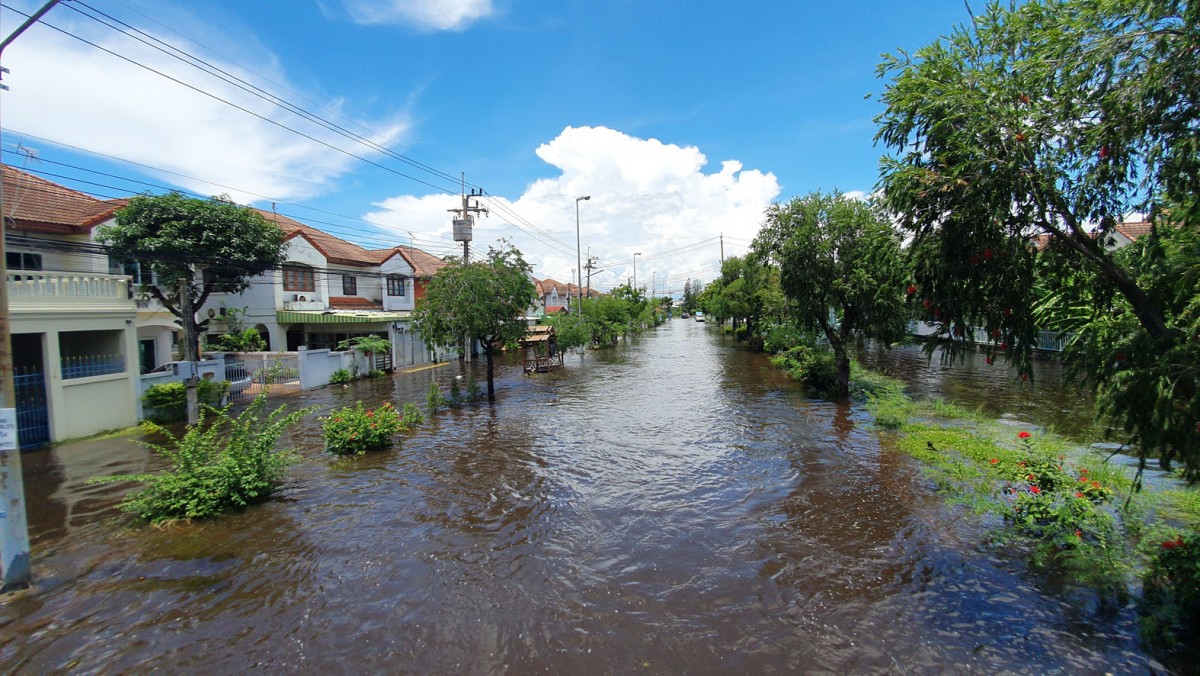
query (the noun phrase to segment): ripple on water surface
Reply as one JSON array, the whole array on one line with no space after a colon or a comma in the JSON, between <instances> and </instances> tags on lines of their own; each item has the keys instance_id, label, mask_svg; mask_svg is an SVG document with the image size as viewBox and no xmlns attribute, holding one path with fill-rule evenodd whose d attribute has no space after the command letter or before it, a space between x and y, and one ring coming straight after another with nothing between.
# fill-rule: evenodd
<instances>
[{"instance_id":1,"label":"ripple on water surface","mask_svg":"<svg viewBox=\"0 0 1200 676\"><path fill-rule=\"evenodd\" d=\"M89 476L139 470L153 462L128 439L86 442L33 453L26 462L38 586L0 604L0 662L9 670L143 671L154 668L212 672L337 669L419 672L617 672L952 671L1089 672L1145 670L1152 662L1136 651L1129 609L1096 618L1027 582L1017 562L997 557L979 543L980 528L933 496L912 462L883 443L859 409L808 400L761 357L743 352L704 324L678 320L614 350L573 356L554 374L524 377L512 363L500 366L497 403L443 411L389 451L341 460L323 454L318 415L351 402L423 402L429 383L472 373L482 382L481 364L457 364L306 393L294 402L320 407L288 440L303 456L277 499L226 519L158 528L132 528L112 508L126 486L85 484Z\"/></svg>"}]
</instances>

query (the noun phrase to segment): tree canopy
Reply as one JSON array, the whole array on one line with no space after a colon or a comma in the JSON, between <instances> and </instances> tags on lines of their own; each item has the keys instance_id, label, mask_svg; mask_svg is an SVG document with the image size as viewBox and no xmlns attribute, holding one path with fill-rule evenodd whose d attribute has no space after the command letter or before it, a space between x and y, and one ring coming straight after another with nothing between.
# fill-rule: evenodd
<instances>
[{"instance_id":1,"label":"tree canopy","mask_svg":"<svg viewBox=\"0 0 1200 676\"><path fill-rule=\"evenodd\" d=\"M837 372L833 395L846 396L849 390L850 363L848 350L856 339L874 338L890 342L903 337L906 327L903 287L908 276L898 235L873 204L837 193L817 192L769 207L764 224L752 247L755 255L778 266L781 291L791 303L789 311L802 329L820 332L828 341L834 353Z\"/></svg>"},{"instance_id":2,"label":"tree canopy","mask_svg":"<svg viewBox=\"0 0 1200 676\"><path fill-rule=\"evenodd\" d=\"M424 297L418 301L414 313L415 324L418 332L427 343L447 347L458 346L465 336L479 342L487 358L488 399L494 400L494 352L496 348L515 345L525 333L526 325L523 318L537 295L531 275L532 269L517 249L506 243L499 248L490 248L486 258L465 265L460 261L452 261L436 273L428 284Z\"/></svg>"},{"instance_id":3,"label":"tree canopy","mask_svg":"<svg viewBox=\"0 0 1200 676\"><path fill-rule=\"evenodd\" d=\"M115 224L99 228L97 239L108 245L112 256L126 262L136 262L154 272L154 281L142 288L176 316L194 341L208 321L197 322L193 313L217 290L239 293L249 287L251 278L282 265L286 259L286 244L282 230L252 209L240 206L225 198L195 199L173 192L162 195L143 195L132 198L127 206L117 211ZM186 285L188 298L180 297L181 283ZM185 318L184 304L194 310ZM197 279L200 269L205 272Z\"/></svg>"},{"instance_id":4,"label":"tree canopy","mask_svg":"<svg viewBox=\"0 0 1200 676\"><path fill-rule=\"evenodd\" d=\"M883 160L880 187L887 207L913 236L915 279L913 296L947 338L969 338L975 328L987 332L991 351L1008 356L1028 375L1027 355L1041 329L1073 331L1073 371L1096 387L1106 410L1121 420L1144 455L1157 452L1165 462L1180 456L1193 479L1200 476L1200 404L1195 352L1187 347L1196 320L1191 299L1169 300L1154 288L1152 269L1184 271L1187 246L1158 248L1168 228L1194 232L1200 222L1195 204L1200 174L1197 101L1200 87L1200 9L1183 0L1048 0L1015 6L992 4L969 25L916 52L887 56L878 73L887 79L877 137L891 153ZM1128 214L1143 212L1153 226L1145 246L1127 254L1113 253L1114 233ZM1180 360L1161 370L1135 372L1168 355ZM1172 293L1194 293L1180 277ZM1108 320L1128 314L1119 331Z\"/></svg>"}]
</instances>

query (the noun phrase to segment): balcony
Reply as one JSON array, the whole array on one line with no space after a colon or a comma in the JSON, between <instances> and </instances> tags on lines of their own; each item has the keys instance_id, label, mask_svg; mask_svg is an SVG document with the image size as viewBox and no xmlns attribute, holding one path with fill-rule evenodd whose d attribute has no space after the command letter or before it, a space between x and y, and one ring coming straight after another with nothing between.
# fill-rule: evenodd
<instances>
[{"instance_id":1,"label":"balcony","mask_svg":"<svg viewBox=\"0 0 1200 676\"><path fill-rule=\"evenodd\" d=\"M22 271L10 271L7 276L10 309L14 311L68 311L79 310L102 311L136 311L135 301L130 296L130 278L125 275L115 275L95 273L77 273Z\"/></svg>"}]
</instances>

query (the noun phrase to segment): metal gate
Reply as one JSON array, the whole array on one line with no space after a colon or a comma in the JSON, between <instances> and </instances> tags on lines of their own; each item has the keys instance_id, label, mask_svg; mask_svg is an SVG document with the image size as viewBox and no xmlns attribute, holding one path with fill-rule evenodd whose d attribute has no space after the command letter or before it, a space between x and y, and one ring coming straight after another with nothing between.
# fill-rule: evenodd
<instances>
[{"instance_id":1,"label":"metal gate","mask_svg":"<svg viewBox=\"0 0 1200 676\"><path fill-rule=\"evenodd\" d=\"M19 446L23 449L38 447L50 441L49 415L44 373L39 367L14 367L14 384L16 403Z\"/></svg>"},{"instance_id":2,"label":"metal gate","mask_svg":"<svg viewBox=\"0 0 1200 676\"><path fill-rule=\"evenodd\" d=\"M237 355L236 359L227 358L225 375L230 384L229 397L230 403L239 403L248 402L264 392L267 397L301 392L298 355L291 353L244 353Z\"/></svg>"}]
</instances>

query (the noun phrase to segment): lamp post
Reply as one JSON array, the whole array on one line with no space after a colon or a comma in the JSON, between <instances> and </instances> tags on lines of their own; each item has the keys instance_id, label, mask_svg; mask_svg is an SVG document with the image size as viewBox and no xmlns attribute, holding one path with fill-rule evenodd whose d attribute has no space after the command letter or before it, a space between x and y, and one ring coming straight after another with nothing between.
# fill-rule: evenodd
<instances>
[{"instance_id":1,"label":"lamp post","mask_svg":"<svg viewBox=\"0 0 1200 676\"><path fill-rule=\"evenodd\" d=\"M656 286L656 278L657 270L652 271L652 284L651 284L649 297L652 298L654 297Z\"/></svg>"},{"instance_id":2,"label":"lamp post","mask_svg":"<svg viewBox=\"0 0 1200 676\"><path fill-rule=\"evenodd\" d=\"M641 255L640 251L633 254L633 286L632 291L636 294L637 284L636 273L637 275L636 262L637 256Z\"/></svg>"},{"instance_id":3,"label":"lamp post","mask_svg":"<svg viewBox=\"0 0 1200 676\"><path fill-rule=\"evenodd\" d=\"M590 200L591 195L586 195L575 198L576 209L577 241L577 270L582 271L580 250L579 203L584 200ZM582 288L581 283L577 285L577 306L576 315L582 315Z\"/></svg>"}]
</instances>

